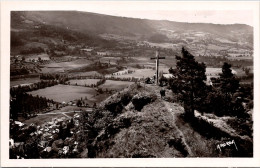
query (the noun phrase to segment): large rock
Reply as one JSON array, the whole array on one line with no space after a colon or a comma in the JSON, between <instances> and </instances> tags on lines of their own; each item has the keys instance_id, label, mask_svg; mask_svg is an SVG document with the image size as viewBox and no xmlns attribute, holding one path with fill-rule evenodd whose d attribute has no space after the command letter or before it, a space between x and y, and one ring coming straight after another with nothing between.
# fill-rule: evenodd
<instances>
[{"instance_id":1,"label":"large rock","mask_svg":"<svg viewBox=\"0 0 260 168\"><path fill-rule=\"evenodd\" d=\"M124 110L125 106L127 106L131 100L133 95L132 93L128 92L120 92L112 96L106 100L104 102L103 107L104 107L109 111L116 115L120 113Z\"/></svg>"},{"instance_id":2,"label":"large rock","mask_svg":"<svg viewBox=\"0 0 260 168\"><path fill-rule=\"evenodd\" d=\"M140 92L140 88L138 89L137 85L130 85L129 87L111 96L104 101L100 103L99 108L104 108L116 115L120 113L122 113L125 108L131 101L134 95Z\"/></svg>"}]
</instances>

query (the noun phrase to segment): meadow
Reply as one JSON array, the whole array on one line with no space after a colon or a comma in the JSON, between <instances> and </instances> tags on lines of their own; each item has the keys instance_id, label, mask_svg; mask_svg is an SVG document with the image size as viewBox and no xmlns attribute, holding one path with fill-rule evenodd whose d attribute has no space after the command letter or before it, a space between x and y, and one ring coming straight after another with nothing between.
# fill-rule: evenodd
<instances>
[{"instance_id":1,"label":"meadow","mask_svg":"<svg viewBox=\"0 0 260 168\"><path fill-rule=\"evenodd\" d=\"M100 89L101 87L104 91L105 89L112 90L116 90L118 91L124 89L124 88L129 86L130 85L134 83L135 82L123 81L118 81L110 80L106 80L106 82L102 85L99 86Z\"/></svg>"},{"instance_id":2,"label":"meadow","mask_svg":"<svg viewBox=\"0 0 260 168\"><path fill-rule=\"evenodd\" d=\"M78 86L64 85L59 85L61 84L34 91L28 93L33 95L34 96L38 95L39 96L45 97L49 99L53 99L53 100L61 103L64 102L68 103L67 102L86 97L89 98L95 95L96 93L96 91L92 88Z\"/></svg>"},{"instance_id":3,"label":"meadow","mask_svg":"<svg viewBox=\"0 0 260 168\"><path fill-rule=\"evenodd\" d=\"M37 77L33 78L22 78L14 79L10 80L10 87L21 85L25 85L39 82L41 80Z\"/></svg>"},{"instance_id":4,"label":"meadow","mask_svg":"<svg viewBox=\"0 0 260 168\"><path fill-rule=\"evenodd\" d=\"M61 62L57 63L55 62L48 64L44 65L44 67L42 69L42 73L46 73L61 72L65 72L65 71L79 68L88 66L91 62L92 63L91 61L84 59L78 59L78 60L67 62Z\"/></svg>"}]
</instances>

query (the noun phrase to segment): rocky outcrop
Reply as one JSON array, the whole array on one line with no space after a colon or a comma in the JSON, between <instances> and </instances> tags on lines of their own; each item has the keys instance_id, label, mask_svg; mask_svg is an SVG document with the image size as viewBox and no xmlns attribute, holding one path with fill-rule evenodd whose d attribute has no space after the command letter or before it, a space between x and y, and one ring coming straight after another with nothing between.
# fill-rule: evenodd
<instances>
[{"instance_id":1,"label":"rocky outcrop","mask_svg":"<svg viewBox=\"0 0 260 168\"><path fill-rule=\"evenodd\" d=\"M113 95L100 104L99 108L104 109L109 111L115 115L117 115L121 113L125 110L134 110L141 111L144 106L156 100L156 95L151 93L147 91L142 88L141 89L136 86L137 85L133 85L128 88L124 90Z\"/></svg>"},{"instance_id":2,"label":"rocky outcrop","mask_svg":"<svg viewBox=\"0 0 260 168\"><path fill-rule=\"evenodd\" d=\"M144 93L140 93L136 95L132 98L132 100L131 101L134 106L135 110L140 111L141 111L144 106L156 100L156 95Z\"/></svg>"}]
</instances>

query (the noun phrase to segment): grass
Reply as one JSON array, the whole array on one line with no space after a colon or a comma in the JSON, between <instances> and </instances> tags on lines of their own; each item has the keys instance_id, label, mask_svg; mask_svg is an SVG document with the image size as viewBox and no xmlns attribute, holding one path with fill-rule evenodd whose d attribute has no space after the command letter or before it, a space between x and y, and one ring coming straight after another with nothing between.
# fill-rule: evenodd
<instances>
[{"instance_id":1,"label":"grass","mask_svg":"<svg viewBox=\"0 0 260 168\"><path fill-rule=\"evenodd\" d=\"M124 89L124 88L129 86L130 85L134 83L135 82L122 81L106 80L106 82L104 84L99 86L100 89L101 87L104 91L105 89L112 90L116 90L118 91Z\"/></svg>"},{"instance_id":2,"label":"grass","mask_svg":"<svg viewBox=\"0 0 260 168\"><path fill-rule=\"evenodd\" d=\"M59 67L51 67L53 68L49 67L45 67L41 68L41 73L60 73L65 72L63 68Z\"/></svg>"},{"instance_id":3,"label":"grass","mask_svg":"<svg viewBox=\"0 0 260 168\"><path fill-rule=\"evenodd\" d=\"M96 92L95 90L91 88L78 86L62 85L58 85L50 87L49 87L30 92L28 92L34 96L38 95L39 96L45 97L49 99L53 99L55 101L59 102L63 102L63 101L67 102L86 97L89 98L96 94Z\"/></svg>"},{"instance_id":4,"label":"grass","mask_svg":"<svg viewBox=\"0 0 260 168\"><path fill-rule=\"evenodd\" d=\"M45 123L46 122L52 121L52 118L57 118L66 117L62 114L52 114L48 115L40 115L29 119L22 122L28 125L32 124L32 123L37 125L41 125Z\"/></svg>"},{"instance_id":5,"label":"grass","mask_svg":"<svg viewBox=\"0 0 260 168\"><path fill-rule=\"evenodd\" d=\"M17 79L12 79L10 82L10 86L12 87L17 85L28 84L39 82L41 80L38 78L21 78Z\"/></svg>"},{"instance_id":6,"label":"grass","mask_svg":"<svg viewBox=\"0 0 260 168\"><path fill-rule=\"evenodd\" d=\"M87 102L90 106L94 104L95 103L99 104L101 102L110 96L110 94L106 93L102 93L104 94L99 94L94 96L90 98L88 98Z\"/></svg>"},{"instance_id":7,"label":"grass","mask_svg":"<svg viewBox=\"0 0 260 168\"><path fill-rule=\"evenodd\" d=\"M69 70L77 69L78 68L85 67L91 63L91 61L84 59L79 59L77 60L68 62L52 63L44 65L43 69L42 67L42 72L44 73L59 72L63 72Z\"/></svg>"},{"instance_id":8,"label":"grass","mask_svg":"<svg viewBox=\"0 0 260 168\"><path fill-rule=\"evenodd\" d=\"M170 146L167 142L171 139L176 139L179 135L177 131L173 129L173 123L171 123L171 115L168 115L164 106L161 102L157 101L152 104L145 106L143 110L140 112L127 111L119 116L113 121L119 121L123 118L128 118L131 122L131 126L127 128L123 128L119 130L116 134L111 137L106 141L102 141L97 145L109 144L107 151L103 148L97 153L97 157L120 157L118 158L125 157L129 158L134 157L183 157L182 151L177 150L174 146Z\"/></svg>"},{"instance_id":9,"label":"grass","mask_svg":"<svg viewBox=\"0 0 260 168\"><path fill-rule=\"evenodd\" d=\"M93 142L95 151L95 157L100 158L137 158L148 158L152 157L163 158L182 157L189 156L187 149L178 130L175 129L175 124L172 119L172 116L162 101L156 98L157 99L153 102L144 106L141 111L135 111L131 101L125 104L125 110L123 110L116 115L110 114L110 111L99 111L99 116L95 122L95 130L101 130L98 134L98 138ZM101 105L101 108L109 104L114 106L119 100L123 101L125 95L133 96L138 93L143 95L155 94L149 89L140 88L136 85L132 85L132 86L115 95L111 99L107 99L105 104Z\"/></svg>"},{"instance_id":10,"label":"grass","mask_svg":"<svg viewBox=\"0 0 260 168\"><path fill-rule=\"evenodd\" d=\"M251 138L248 136L244 135L242 136L238 134L242 132L240 131L250 132L250 126L252 129L252 124L251 126L247 124L242 127L243 123L243 122L239 124L239 130L237 130L233 129L231 125L229 125L226 120L230 117L219 117L212 115L203 116L199 113L195 111L195 116L196 116L192 122L190 122L193 128L197 131L202 135L208 139L215 140L215 144L219 144L224 142L234 140L237 144L237 148L240 150L236 150L235 148L230 149L226 149L222 152L218 152L220 157L252 157L253 155L253 141L251 136ZM234 127L238 128L238 124ZM233 118L233 120L238 120L235 118Z\"/></svg>"},{"instance_id":11,"label":"grass","mask_svg":"<svg viewBox=\"0 0 260 168\"><path fill-rule=\"evenodd\" d=\"M193 129L193 128L188 122L184 121L181 115L177 115L176 120L177 121L176 124L179 129L182 130L183 133L186 139L187 144L188 144L193 152L194 156L199 157L215 157L219 155L218 151L216 149L216 144L217 144L221 141L215 140L217 139L209 138L205 137L198 132Z\"/></svg>"},{"instance_id":12,"label":"grass","mask_svg":"<svg viewBox=\"0 0 260 168\"><path fill-rule=\"evenodd\" d=\"M110 64L116 64L117 61L120 60L120 57L104 57L100 58L100 61L103 62L107 62L107 64L110 60Z\"/></svg>"}]
</instances>

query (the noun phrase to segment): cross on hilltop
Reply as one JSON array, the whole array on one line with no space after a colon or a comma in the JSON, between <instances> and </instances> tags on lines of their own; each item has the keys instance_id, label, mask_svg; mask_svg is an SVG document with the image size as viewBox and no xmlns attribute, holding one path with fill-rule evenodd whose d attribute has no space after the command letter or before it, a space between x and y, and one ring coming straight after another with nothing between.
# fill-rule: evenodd
<instances>
[{"instance_id":1,"label":"cross on hilltop","mask_svg":"<svg viewBox=\"0 0 260 168\"><path fill-rule=\"evenodd\" d=\"M155 57L151 57L151 59L156 59L156 85L158 85L159 81L159 59L165 59L165 57L161 57L160 58L159 53L160 52L156 51L156 56Z\"/></svg>"}]
</instances>

